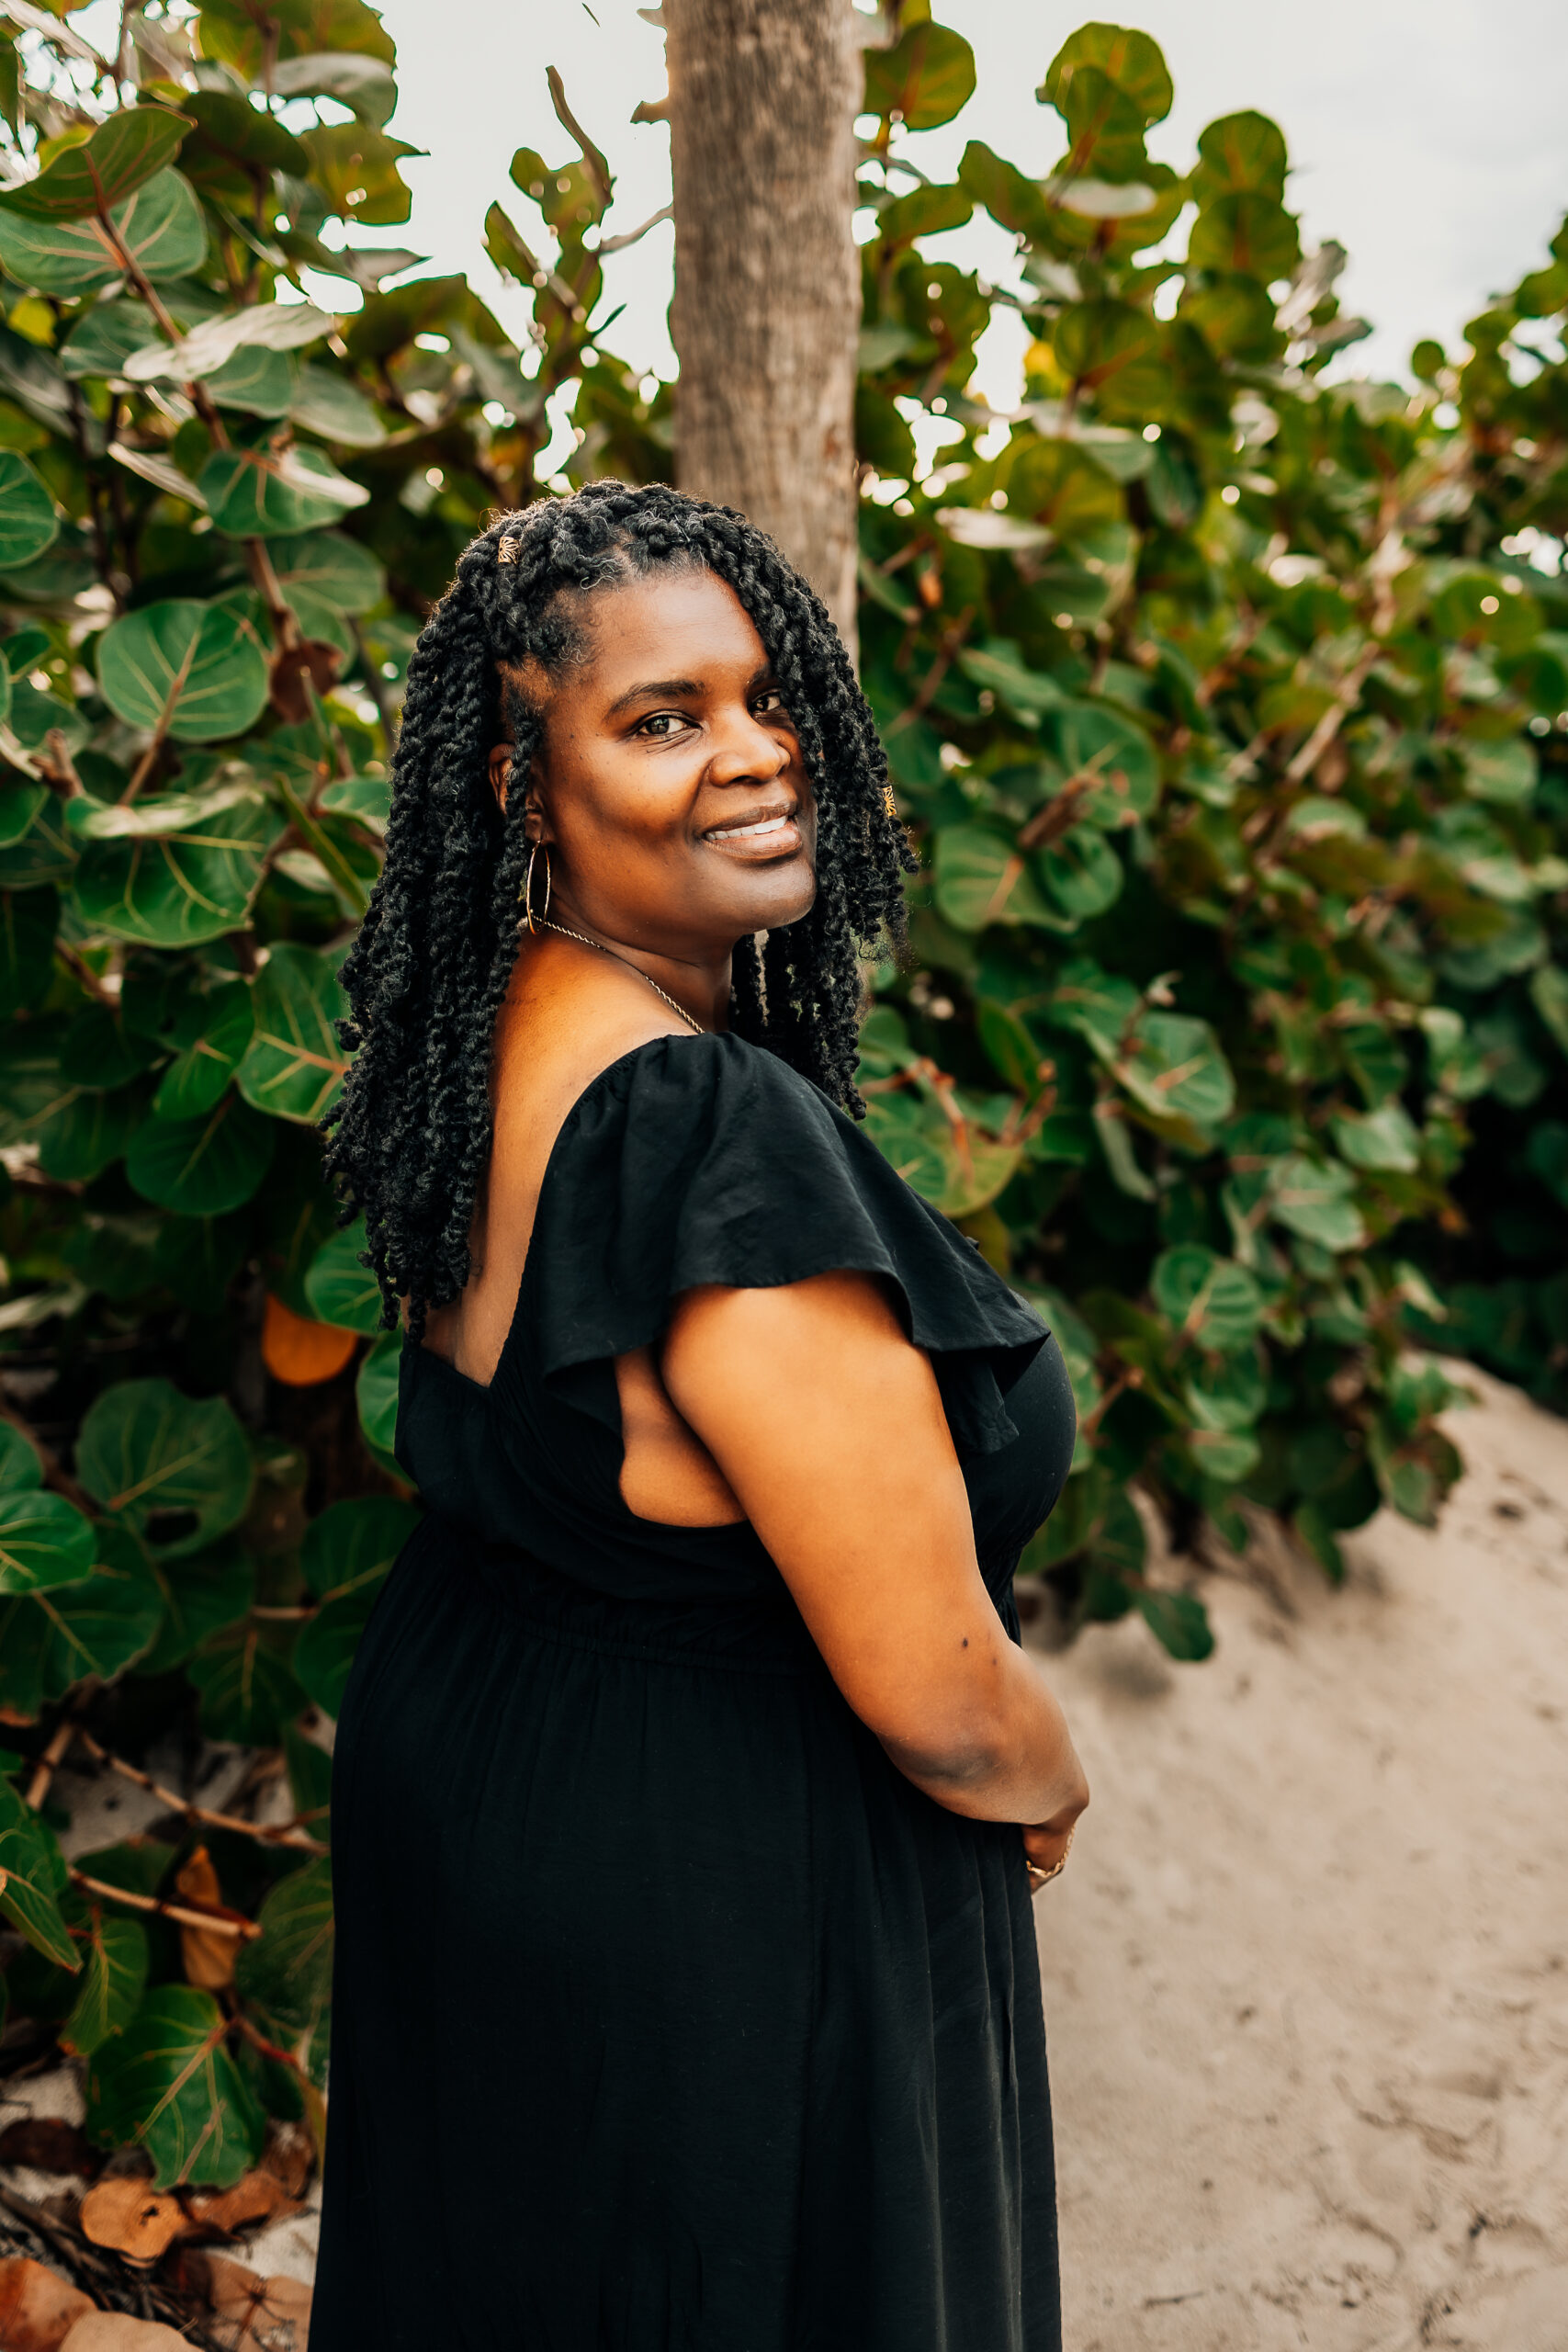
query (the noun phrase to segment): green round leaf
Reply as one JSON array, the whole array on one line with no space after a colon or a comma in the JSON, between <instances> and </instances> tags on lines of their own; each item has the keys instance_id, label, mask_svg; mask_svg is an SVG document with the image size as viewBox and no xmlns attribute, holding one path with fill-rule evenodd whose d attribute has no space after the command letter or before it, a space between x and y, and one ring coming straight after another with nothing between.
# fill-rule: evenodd
<instances>
[{"instance_id":1,"label":"green round leaf","mask_svg":"<svg viewBox=\"0 0 1568 2352\"><path fill-rule=\"evenodd\" d=\"M143 607L111 625L98 643L97 664L101 691L118 716L132 726L152 729L166 719L167 731L178 741L209 742L245 732L260 716L268 697L268 660L257 636L243 616L226 604L204 605L193 600L173 600Z\"/></svg>"},{"instance_id":2,"label":"green round leaf","mask_svg":"<svg viewBox=\"0 0 1568 2352\"><path fill-rule=\"evenodd\" d=\"M1074 927L1039 890L1029 862L1010 838L987 827L960 824L941 829L936 837L936 904L947 921L962 931L976 932L994 923L1032 925L1060 932Z\"/></svg>"},{"instance_id":3,"label":"green round leaf","mask_svg":"<svg viewBox=\"0 0 1568 2352\"><path fill-rule=\"evenodd\" d=\"M351 1665L376 1595L375 1589L359 1590L325 1601L301 1629L293 1652L293 1670L308 1697L334 1720L340 1712Z\"/></svg>"},{"instance_id":4,"label":"green round leaf","mask_svg":"<svg viewBox=\"0 0 1568 2352\"><path fill-rule=\"evenodd\" d=\"M229 1628L210 1637L186 1662L186 1674L201 1694L199 1722L207 1737L258 1747L279 1746L284 1724L302 1709L306 1697L281 1650L278 1627L250 1623Z\"/></svg>"},{"instance_id":5,"label":"green round leaf","mask_svg":"<svg viewBox=\"0 0 1568 2352\"><path fill-rule=\"evenodd\" d=\"M1211 1025L1190 1016L1147 1010L1139 1016L1128 1050L1112 1063L1116 1077L1134 1101L1153 1115L1187 1121L1196 1129L1207 1130L1230 1114L1235 1101L1235 1080Z\"/></svg>"},{"instance_id":6,"label":"green round leaf","mask_svg":"<svg viewBox=\"0 0 1568 2352\"><path fill-rule=\"evenodd\" d=\"M1215 1643L1203 1603L1196 1596L1160 1590L1142 1589L1134 1596L1138 1611L1168 1655L1179 1662L1201 1662L1213 1654Z\"/></svg>"},{"instance_id":7,"label":"green round leaf","mask_svg":"<svg viewBox=\"0 0 1568 2352\"><path fill-rule=\"evenodd\" d=\"M1257 192L1279 203L1283 198L1289 159L1284 137L1273 120L1255 111L1246 110L1212 121L1198 137L1199 165L1189 183L1191 198L1202 207L1224 193Z\"/></svg>"},{"instance_id":8,"label":"green round leaf","mask_svg":"<svg viewBox=\"0 0 1568 2352\"><path fill-rule=\"evenodd\" d=\"M208 1114L190 1119L166 1119L155 1114L142 1122L127 1155L126 1172L132 1186L144 1198L186 1216L218 1216L254 1198L265 1178L276 1145L272 1125L229 1093Z\"/></svg>"},{"instance_id":9,"label":"green round leaf","mask_svg":"<svg viewBox=\"0 0 1568 2352\"><path fill-rule=\"evenodd\" d=\"M91 1573L98 1546L92 1523L64 1498L51 1492L0 1490L0 1594L34 1593L78 1584Z\"/></svg>"},{"instance_id":10,"label":"green round leaf","mask_svg":"<svg viewBox=\"0 0 1568 2352\"><path fill-rule=\"evenodd\" d=\"M929 130L952 120L973 95L976 79L974 53L968 42L951 28L928 21L911 26L891 49L866 49L863 111L886 118L897 117L909 130Z\"/></svg>"},{"instance_id":11,"label":"green round leaf","mask_svg":"<svg viewBox=\"0 0 1568 2352\"><path fill-rule=\"evenodd\" d=\"M72 295L100 286L122 275L121 262L95 219L39 221L0 209L0 264L11 277L38 292ZM199 202L190 186L175 169L157 172L112 212L119 238L144 276L155 281L186 275L199 269L207 252L207 232Z\"/></svg>"},{"instance_id":12,"label":"green round leaf","mask_svg":"<svg viewBox=\"0 0 1568 2352\"><path fill-rule=\"evenodd\" d=\"M49 1625L42 1667L44 1696L55 1699L91 1674L108 1681L148 1650L162 1623L164 1599L141 1546L124 1527L107 1521L97 1530L97 1559L85 1579L39 1597L38 1605Z\"/></svg>"},{"instance_id":13,"label":"green round leaf","mask_svg":"<svg viewBox=\"0 0 1568 2352\"><path fill-rule=\"evenodd\" d=\"M89 1182L124 1155L141 1122L143 1106L141 1097L131 1091L115 1092L80 1091L39 1130L39 1163L45 1173L63 1182Z\"/></svg>"},{"instance_id":14,"label":"green round leaf","mask_svg":"<svg viewBox=\"0 0 1568 2352\"><path fill-rule=\"evenodd\" d=\"M34 1447L12 1423L0 1423L0 1496L12 1496L35 1490L42 1484L42 1462Z\"/></svg>"},{"instance_id":15,"label":"green round leaf","mask_svg":"<svg viewBox=\"0 0 1568 2352\"><path fill-rule=\"evenodd\" d=\"M1077 826L1034 856L1034 867L1052 901L1077 922L1103 913L1121 895L1124 878L1121 860L1104 835L1087 823Z\"/></svg>"},{"instance_id":16,"label":"green round leaf","mask_svg":"<svg viewBox=\"0 0 1568 2352\"><path fill-rule=\"evenodd\" d=\"M251 1445L229 1405L221 1397L199 1401L184 1396L164 1378L124 1382L102 1393L84 1418L76 1454L76 1476L105 1510L169 1558L200 1550L239 1521L249 1502L252 1476Z\"/></svg>"},{"instance_id":17,"label":"green round leaf","mask_svg":"<svg viewBox=\"0 0 1568 2352\"><path fill-rule=\"evenodd\" d=\"M201 1025L165 1070L153 1099L153 1110L162 1120L177 1121L201 1117L220 1101L254 1032L252 990L243 982L231 982L196 1001L192 1011L203 1016Z\"/></svg>"},{"instance_id":18,"label":"green round leaf","mask_svg":"<svg viewBox=\"0 0 1568 2352\"><path fill-rule=\"evenodd\" d=\"M0 1705L5 1707L9 1722L35 1723L44 1702L42 1667L48 1628L35 1600L25 1596L0 1599ZM0 1856L0 1869L6 1866Z\"/></svg>"},{"instance_id":19,"label":"green round leaf","mask_svg":"<svg viewBox=\"0 0 1568 2352\"><path fill-rule=\"evenodd\" d=\"M421 1514L412 1506L392 1497L378 1496L332 1504L312 1521L301 1546L300 1564L309 1589L319 1600L329 1600L376 1587L421 1522Z\"/></svg>"},{"instance_id":20,"label":"green round leaf","mask_svg":"<svg viewBox=\"0 0 1568 2352\"><path fill-rule=\"evenodd\" d=\"M355 449L374 447L388 439L388 431L372 401L344 377L320 366L308 364L300 368L288 413L294 423L340 447Z\"/></svg>"},{"instance_id":21,"label":"green round leaf","mask_svg":"<svg viewBox=\"0 0 1568 2352\"><path fill-rule=\"evenodd\" d=\"M228 2020L212 1994L187 1985L165 1984L150 1991L129 2025L94 2052L87 2072L87 2129L99 2145L140 2147L153 2162L152 2188L161 2190L191 2183L231 2188L258 2161L265 2140L265 2116L226 2045Z\"/></svg>"},{"instance_id":22,"label":"green round leaf","mask_svg":"<svg viewBox=\"0 0 1568 2352\"><path fill-rule=\"evenodd\" d=\"M1189 242L1189 263L1193 268L1235 273L1266 283L1290 276L1301 256L1296 221L1271 195L1246 191L1219 195L1199 213Z\"/></svg>"},{"instance_id":23,"label":"green round leaf","mask_svg":"<svg viewBox=\"0 0 1568 2352\"><path fill-rule=\"evenodd\" d=\"M1188 1242L1165 1252L1155 1261L1150 1286L1156 1305L1179 1331L1209 1351L1226 1352L1251 1345L1261 1325L1265 1303L1255 1278L1246 1269L1201 1244Z\"/></svg>"},{"instance_id":24,"label":"green round leaf","mask_svg":"<svg viewBox=\"0 0 1568 2352\"><path fill-rule=\"evenodd\" d=\"M59 526L53 498L35 470L14 450L0 450L0 570L29 563L55 540Z\"/></svg>"},{"instance_id":25,"label":"green round leaf","mask_svg":"<svg viewBox=\"0 0 1568 2352\"><path fill-rule=\"evenodd\" d=\"M399 1396L399 1371L402 1344L401 1333L393 1332L385 1334L365 1355L356 1379L356 1400L360 1424L366 1437L378 1453L389 1458L393 1454Z\"/></svg>"},{"instance_id":26,"label":"green round leaf","mask_svg":"<svg viewBox=\"0 0 1568 2352\"><path fill-rule=\"evenodd\" d=\"M236 1989L243 1999L281 2027L291 2042L304 2037L312 2047L306 2064L311 2067L324 2046L331 2003L334 1934L330 1858L321 1857L290 1872L271 1888L258 1914L262 1937L244 1945L236 1963Z\"/></svg>"},{"instance_id":27,"label":"green round leaf","mask_svg":"<svg viewBox=\"0 0 1568 2352\"><path fill-rule=\"evenodd\" d=\"M1093 395L1100 413L1108 421L1141 422L1149 414L1165 411L1172 381L1163 354L1163 329L1158 322L1133 306L1111 300L1065 304L1057 319L1053 336L1055 354L1064 374Z\"/></svg>"},{"instance_id":28,"label":"green round leaf","mask_svg":"<svg viewBox=\"0 0 1568 2352\"><path fill-rule=\"evenodd\" d=\"M321 952L293 944L275 946L254 985L254 1034L238 1070L238 1084L248 1103L273 1115L312 1126L318 1125L336 1095L349 1061L333 1024L348 1012L333 959Z\"/></svg>"},{"instance_id":29,"label":"green round leaf","mask_svg":"<svg viewBox=\"0 0 1568 2352\"><path fill-rule=\"evenodd\" d=\"M1337 1116L1332 1123L1334 1140L1340 1154L1351 1166L1369 1170L1409 1173L1419 1168L1421 1137L1408 1114L1397 1100L1390 1100L1374 1112L1362 1115L1347 1114Z\"/></svg>"},{"instance_id":30,"label":"green round leaf","mask_svg":"<svg viewBox=\"0 0 1568 2352\"><path fill-rule=\"evenodd\" d=\"M334 647L344 668L352 662L358 650L355 635L344 616L326 599L306 586L293 585L287 592L288 603L295 614L302 638Z\"/></svg>"},{"instance_id":31,"label":"green round leaf","mask_svg":"<svg viewBox=\"0 0 1568 2352\"><path fill-rule=\"evenodd\" d=\"M1152 814L1159 793L1158 760L1147 737L1112 712L1094 704L1072 703L1046 715L1042 738L1067 772L1062 790L1082 790L1082 813L1092 823L1109 831Z\"/></svg>"},{"instance_id":32,"label":"green round leaf","mask_svg":"<svg viewBox=\"0 0 1568 2352\"><path fill-rule=\"evenodd\" d=\"M120 838L86 841L75 874L74 902L88 929L161 948L186 947L217 938L243 925L263 876L268 854L286 825L285 817L259 789L247 786L210 797L210 814L191 818L188 796L152 797L128 811L104 812L141 820L136 830ZM169 830L145 837L141 828L166 824ZM163 814L169 802L177 803L167 820Z\"/></svg>"},{"instance_id":33,"label":"green round leaf","mask_svg":"<svg viewBox=\"0 0 1568 2352\"><path fill-rule=\"evenodd\" d=\"M289 354L257 345L242 345L206 379L207 390L219 407L266 418L280 417L288 412L299 384L299 364Z\"/></svg>"},{"instance_id":34,"label":"green round leaf","mask_svg":"<svg viewBox=\"0 0 1568 2352\"><path fill-rule=\"evenodd\" d=\"M305 1294L314 1314L323 1322L369 1335L378 1335L382 1329L382 1297L374 1272L359 1261L366 1240L364 1219L359 1219L335 1235L319 1250L305 1276Z\"/></svg>"},{"instance_id":35,"label":"green round leaf","mask_svg":"<svg viewBox=\"0 0 1568 2352\"><path fill-rule=\"evenodd\" d=\"M196 130L187 138L182 160L184 170L197 187L219 199L243 209L255 202L258 191L270 190L272 173L281 171L300 181L309 176L309 155L300 141L270 113L261 111L237 95L223 91L195 91L182 96L183 109L195 119Z\"/></svg>"},{"instance_id":36,"label":"green round leaf","mask_svg":"<svg viewBox=\"0 0 1568 2352\"><path fill-rule=\"evenodd\" d=\"M43 221L82 220L106 207L110 212L142 184L174 162L190 119L159 105L142 103L110 114L85 141L61 149L34 179L0 190L0 212Z\"/></svg>"},{"instance_id":37,"label":"green round leaf","mask_svg":"<svg viewBox=\"0 0 1568 2352\"><path fill-rule=\"evenodd\" d=\"M66 1869L51 1830L28 1804L9 1779L0 1778L0 1913L34 1948L57 1965L76 1973L82 1962L62 1917L57 1898L66 1883Z\"/></svg>"},{"instance_id":38,"label":"green round leaf","mask_svg":"<svg viewBox=\"0 0 1568 2352\"><path fill-rule=\"evenodd\" d=\"M219 532L240 537L294 535L339 522L346 508L365 503L368 493L339 473L323 453L304 444L281 456L264 450L215 451L203 468L198 486Z\"/></svg>"},{"instance_id":39,"label":"green round leaf","mask_svg":"<svg viewBox=\"0 0 1568 2352\"><path fill-rule=\"evenodd\" d=\"M81 1986L59 2033L62 2046L78 2056L86 2056L130 2022L143 1998L149 1964L148 1935L140 1921L117 1915L106 1915L98 1902L76 1895L71 1908L83 1917L82 1946L85 1960Z\"/></svg>"},{"instance_id":40,"label":"green round leaf","mask_svg":"<svg viewBox=\"0 0 1568 2352\"><path fill-rule=\"evenodd\" d=\"M0 848L10 848L25 838L51 797L45 786L33 784L13 784L0 786ZM0 725L8 718L10 708L10 673L0 661Z\"/></svg>"},{"instance_id":41,"label":"green round leaf","mask_svg":"<svg viewBox=\"0 0 1568 2352\"><path fill-rule=\"evenodd\" d=\"M287 535L273 540L269 551L279 580L285 589L306 588L344 613L359 614L380 602L386 592L386 572L367 548L338 531L324 530L303 535Z\"/></svg>"},{"instance_id":42,"label":"green round leaf","mask_svg":"<svg viewBox=\"0 0 1568 2352\"><path fill-rule=\"evenodd\" d=\"M1516 737L1495 741L1471 741L1464 746L1465 790L1475 799L1506 805L1522 805L1533 798L1539 781L1539 759L1534 748L1526 739Z\"/></svg>"},{"instance_id":43,"label":"green round leaf","mask_svg":"<svg viewBox=\"0 0 1568 2352\"><path fill-rule=\"evenodd\" d=\"M1240 1433L1251 1429L1262 1416L1268 1398L1264 1366L1257 1348L1224 1357L1191 1373L1183 1385L1183 1396L1197 1425L1204 1430Z\"/></svg>"},{"instance_id":44,"label":"green round leaf","mask_svg":"<svg viewBox=\"0 0 1568 2352\"><path fill-rule=\"evenodd\" d=\"M74 1017L65 1034L61 1055L62 1074L68 1082L85 1088L105 1091L123 1084L141 1073L157 1057L157 1042L129 1029L118 1009L95 1003Z\"/></svg>"},{"instance_id":45,"label":"green round leaf","mask_svg":"<svg viewBox=\"0 0 1568 2352\"><path fill-rule=\"evenodd\" d=\"M318 798L322 812L344 815L379 835L384 835L389 817L390 780L384 776L362 775L338 779L323 787Z\"/></svg>"},{"instance_id":46,"label":"green round leaf","mask_svg":"<svg viewBox=\"0 0 1568 2352\"><path fill-rule=\"evenodd\" d=\"M1350 1170L1338 1162L1320 1162L1294 1154L1270 1170L1270 1212L1275 1220L1306 1239L1336 1252L1362 1247L1366 1238L1365 1226L1354 1201L1355 1179Z\"/></svg>"},{"instance_id":47,"label":"green round leaf","mask_svg":"<svg viewBox=\"0 0 1568 2352\"><path fill-rule=\"evenodd\" d=\"M1143 125L1151 126L1168 114L1174 96L1173 83L1159 46L1147 33L1107 23L1090 22L1073 33L1055 54L1037 97L1066 114L1075 78L1088 70L1100 74L1135 107Z\"/></svg>"}]
</instances>

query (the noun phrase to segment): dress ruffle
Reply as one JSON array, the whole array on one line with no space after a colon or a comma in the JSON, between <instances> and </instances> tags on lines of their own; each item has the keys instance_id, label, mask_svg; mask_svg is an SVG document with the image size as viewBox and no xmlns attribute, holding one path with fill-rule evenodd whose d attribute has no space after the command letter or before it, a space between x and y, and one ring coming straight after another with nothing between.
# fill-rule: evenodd
<instances>
[{"instance_id":1,"label":"dress ruffle","mask_svg":"<svg viewBox=\"0 0 1568 2352\"><path fill-rule=\"evenodd\" d=\"M655 1039L608 1067L572 1108L551 1153L529 1249L532 1342L542 1374L560 1395L600 1415L604 1386L571 1382L572 1370L657 1341L679 1294L705 1283L766 1289L838 1269L880 1275L892 1283L908 1338L931 1355L958 1452L995 1453L1018 1436L1004 1400L1048 1336L1046 1327L941 1214L912 1191L863 1131L808 1080L769 1052L731 1035Z\"/></svg>"}]
</instances>

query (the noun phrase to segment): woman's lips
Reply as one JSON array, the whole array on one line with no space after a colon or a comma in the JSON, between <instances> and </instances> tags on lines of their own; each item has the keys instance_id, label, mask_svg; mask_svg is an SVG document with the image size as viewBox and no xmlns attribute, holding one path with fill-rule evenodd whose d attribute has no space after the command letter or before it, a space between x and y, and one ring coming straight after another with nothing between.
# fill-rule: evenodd
<instances>
[{"instance_id":1,"label":"woman's lips","mask_svg":"<svg viewBox=\"0 0 1568 2352\"><path fill-rule=\"evenodd\" d=\"M707 830L701 838L707 844L731 854L756 860L795 854L804 844L795 812L778 812Z\"/></svg>"}]
</instances>

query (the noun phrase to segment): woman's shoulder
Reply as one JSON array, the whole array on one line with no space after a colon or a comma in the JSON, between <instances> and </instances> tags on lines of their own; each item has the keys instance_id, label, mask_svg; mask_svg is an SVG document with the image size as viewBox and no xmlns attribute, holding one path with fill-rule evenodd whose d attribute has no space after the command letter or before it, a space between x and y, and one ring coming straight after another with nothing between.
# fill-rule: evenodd
<instances>
[{"instance_id":1,"label":"woman's shoulder","mask_svg":"<svg viewBox=\"0 0 1568 2352\"><path fill-rule=\"evenodd\" d=\"M678 1293L707 1285L773 1287L836 1270L884 1276L894 1285L909 1338L935 1352L1003 1357L1020 1370L1045 1337L1043 1325L936 1209L916 1195L866 1133L808 1079L764 1047L729 1034L649 1039L611 1063L574 1108L540 1206L537 1306L547 1369L647 1343L658 1336ZM998 1442L1011 1427L996 1416L980 1442Z\"/></svg>"}]
</instances>

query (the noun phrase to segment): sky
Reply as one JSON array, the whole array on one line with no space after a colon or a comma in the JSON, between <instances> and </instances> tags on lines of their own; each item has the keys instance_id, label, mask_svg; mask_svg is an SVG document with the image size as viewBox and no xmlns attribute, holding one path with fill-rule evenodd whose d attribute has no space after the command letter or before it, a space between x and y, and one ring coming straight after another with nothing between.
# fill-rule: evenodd
<instances>
[{"instance_id":1,"label":"sky","mask_svg":"<svg viewBox=\"0 0 1568 2352\"><path fill-rule=\"evenodd\" d=\"M1568 210L1568 45L1559 0L1127 0L1128 20L1160 40L1176 85L1174 110L1149 136L1150 153L1184 171L1207 120L1250 106L1274 117L1285 133L1292 165L1287 194L1308 248L1333 237L1351 256L1338 288L1342 308L1371 321L1375 333L1340 356L1331 372L1405 379L1412 344L1432 335L1458 353L1466 319L1547 256L1547 243ZM634 107L664 93L663 38L631 0L379 0L398 48L400 100L390 129L428 153L403 165L414 201L408 226L360 233L362 242L414 246L439 271L462 271L520 342L529 306L496 272L483 251L483 215L499 197L535 242L538 217L506 178L513 152L527 143L554 164L576 152L551 112L545 69L558 66L572 107L617 175L607 235L633 229L670 201L669 136L663 125L632 125ZM909 139L906 152L932 177L952 177L966 140L978 137L1033 176L1049 171L1062 150L1060 119L1032 96L1056 50L1087 12L1074 0L936 0L935 15L971 40L979 68L976 93L952 125ZM606 311L624 303L606 346L642 371L674 374L667 325L674 234L667 222L605 264ZM1019 398L1024 333L1004 311L982 340L975 387L1004 411ZM1012 240L982 216L927 250L1012 284ZM96 0L74 19L89 36L113 42L117 0ZM327 308L355 308L359 297L340 279L322 277L310 288Z\"/></svg>"},{"instance_id":2,"label":"sky","mask_svg":"<svg viewBox=\"0 0 1568 2352\"><path fill-rule=\"evenodd\" d=\"M1285 133L1293 166L1286 200L1301 214L1305 244L1337 237L1352 256L1339 288L1342 306L1372 321L1376 334L1344 355L1337 372L1404 377L1412 343L1431 334L1458 350L1464 322L1488 298L1547 259L1546 245L1568 208L1568 47L1556 0L1137 0L1126 18L1160 40L1177 88L1173 114L1149 136L1152 155L1186 169L1204 122L1249 106L1274 116ZM408 229L378 232L378 241L412 243L441 269L461 269L514 334L526 312L482 254L482 216L498 196L531 235L538 219L505 178L513 151L526 142L555 163L574 152L550 110L545 67L560 68L571 105L618 175L607 234L635 227L669 201L669 138L663 126L631 124L634 107L664 93L663 39L629 1L528 0L383 0L382 14L399 46L400 107L390 128L431 153L404 166L415 199ZM950 176L968 138L980 138L1033 175L1048 171L1062 149L1060 119L1032 96L1058 45L1089 11L1048 0L936 0L935 16L963 32L976 51L978 89L953 125L909 140L908 152L931 175ZM674 238L668 223L606 264L607 307L626 303L606 346L642 369L674 372L666 323ZM1007 281L1012 241L979 220L931 250ZM982 352L977 382L996 406L1016 399L1022 339L1000 321Z\"/></svg>"}]
</instances>

